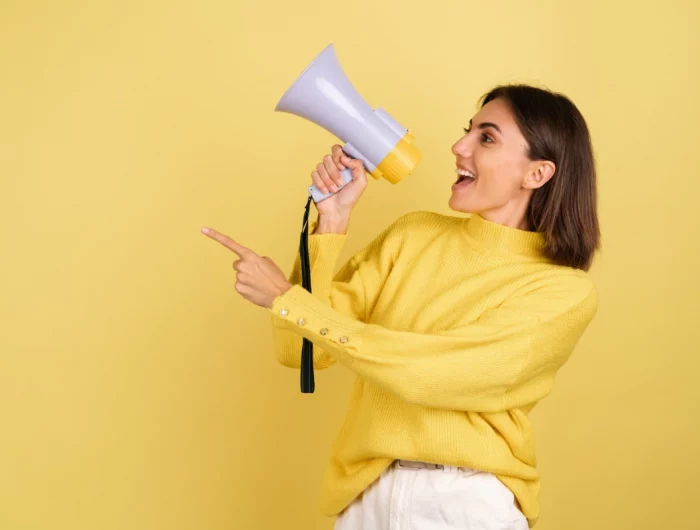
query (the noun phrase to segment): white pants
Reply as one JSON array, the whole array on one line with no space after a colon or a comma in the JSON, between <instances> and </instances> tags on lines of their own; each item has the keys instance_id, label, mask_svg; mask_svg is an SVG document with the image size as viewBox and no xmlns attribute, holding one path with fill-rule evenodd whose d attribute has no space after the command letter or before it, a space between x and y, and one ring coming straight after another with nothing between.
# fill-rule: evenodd
<instances>
[{"instance_id":1,"label":"white pants","mask_svg":"<svg viewBox=\"0 0 700 530\"><path fill-rule=\"evenodd\" d=\"M527 520L516 506L513 493L492 474L469 469L397 460L338 516L335 523L336 530L528 530Z\"/></svg>"}]
</instances>

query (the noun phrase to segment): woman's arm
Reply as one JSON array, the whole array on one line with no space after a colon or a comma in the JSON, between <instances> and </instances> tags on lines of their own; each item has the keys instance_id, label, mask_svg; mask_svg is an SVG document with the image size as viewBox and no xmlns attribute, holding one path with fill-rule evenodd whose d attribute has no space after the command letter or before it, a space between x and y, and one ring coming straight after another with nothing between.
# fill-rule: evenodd
<instances>
[{"instance_id":1,"label":"woman's arm","mask_svg":"<svg viewBox=\"0 0 700 530\"><path fill-rule=\"evenodd\" d=\"M446 409L491 412L511 409L539 401L551 391L555 374L568 358L597 309L597 294L589 278L578 275L563 275L546 281L484 313L477 321L463 327L435 334L427 334L393 330L360 321L357 316L363 313L356 263L351 260L350 267L343 270L346 275L351 271L358 287L352 290L352 297L358 297L354 306L347 291L337 300L343 308L355 308L355 317L339 311L297 286L276 298L271 309L274 327L297 335L309 339L327 355L354 371L361 377L411 403ZM304 325L299 325L298 318L304 318Z\"/></svg>"},{"instance_id":2,"label":"woman's arm","mask_svg":"<svg viewBox=\"0 0 700 530\"><path fill-rule=\"evenodd\" d=\"M288 279L294 286L327 307L348 318L362 322L366 320L367 308L372 306L382 290L378 289L367 289L364 278L370 279L372 285L382 285L391 270L395 257L397 230L407 215L404 215L382 231L376 238L355 255L335 274L333 272L347 235L336 233L344 227L336 221L323 222L322 218L310 225L308 243L311 278L311 294L301 286L301 274L300 257L298 253L291 273ZM289 329L276 325L273 314L273 337L276 358L283 365L299 369L301 361L302 336ZM314 341L313 361L315 369L324 369L335 363L336 359L327 353L319 342ZM291 313L286 318L291 319Z\"/></svg>"}]
</instances>

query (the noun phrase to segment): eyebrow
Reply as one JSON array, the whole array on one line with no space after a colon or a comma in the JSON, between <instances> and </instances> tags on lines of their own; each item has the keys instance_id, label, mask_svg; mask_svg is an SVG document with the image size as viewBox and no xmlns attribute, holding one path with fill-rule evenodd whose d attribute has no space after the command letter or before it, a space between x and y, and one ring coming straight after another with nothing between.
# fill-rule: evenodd
<instances>
[{"instance_id":1,"label":"eyebrow","mask_svg":"<svg viewBox=\"0 0 700 530\"><path fill-rule=\"evenodd\" d=\"M480 129L484 129L490 127L491 127L497 130L501 135L503 134L501 130L497 124L490 122L483 122L478 125L479 130ZM472 125L472 120L470 120L469 124L471 129Z\"/></svg>"}]
</instances>

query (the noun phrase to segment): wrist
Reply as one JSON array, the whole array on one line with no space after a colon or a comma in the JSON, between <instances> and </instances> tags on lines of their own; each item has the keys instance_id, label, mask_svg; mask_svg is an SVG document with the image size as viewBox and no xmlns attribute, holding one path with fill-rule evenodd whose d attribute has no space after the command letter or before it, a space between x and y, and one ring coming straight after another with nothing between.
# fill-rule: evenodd
<instances>
[{"instance_id":1,"label":"wrist","mask_svg":"<svg viewBox=\"0 0 700 530\"><path fill-rule=\"evenodd\" d=\"M340 214L338 215L319 215L316 227L313 233L318 234L334 233L337 234L346 235L349 227L350 216L349 214L345 215Z\"/></svg>"}]
</instances>

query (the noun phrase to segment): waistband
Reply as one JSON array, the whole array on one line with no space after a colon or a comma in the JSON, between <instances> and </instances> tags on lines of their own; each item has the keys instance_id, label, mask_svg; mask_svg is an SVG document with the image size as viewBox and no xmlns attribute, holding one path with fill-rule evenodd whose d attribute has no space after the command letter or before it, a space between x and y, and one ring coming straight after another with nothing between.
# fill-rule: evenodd
<instances>
[{"instance_id":1,"label":"waistband","mask_svg":"<svg viewBox=\"0 0 700 530\"><path fill-rule=\"evenodd\" d=\"M463 471L471 473L476 473L479 471L466 467L461 467L439 464L430 463L419 461L414 461L398 459L394 461L393 465L398 468L422 469L437 470L442 470L446 472L452 472Z\"/></svg>"}]
</instances>

